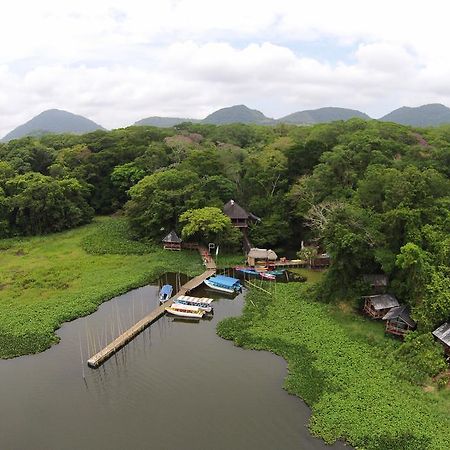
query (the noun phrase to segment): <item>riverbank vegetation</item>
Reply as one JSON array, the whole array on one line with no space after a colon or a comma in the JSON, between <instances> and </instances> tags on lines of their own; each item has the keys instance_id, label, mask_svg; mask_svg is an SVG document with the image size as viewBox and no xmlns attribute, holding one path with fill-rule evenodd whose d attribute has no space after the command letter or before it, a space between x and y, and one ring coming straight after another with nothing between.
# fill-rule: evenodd
<instances>
[{"instance_id":1,"label":"riverbank vegetation","mask_svg":"<svg viewBox=\"0 0 450 450\"><path fill-rule=\"evenodd\" d=\"M62 323L93 312L103 301L155 280L164 272L179 272L195 275L202 272L203 268L198 252L166 252L160 248L144 246L130 239L128 226L122 218L100 218L90 225L67 231L46 236L15 239L0 241L0 358L7 358L42 351L58 340L55 331Z\"/></svg>"},{"instance_id":2,"label":"riverbank vegetation","mask_svg":"<svg viewBox=\"0 0 450 450\"><path fill-rule=\"evenodd\" d=\"M445 390L428 392L404 378L402 374L410 372L408 359L399 359L397 353L401 343L384 337L382 325L373 321L366 327L367 320L341 309L336 305L324 304L314 300L315 293L305 284L290 283L277 286L276 293L273 297L255 289L248 293L244 311L242 317L225 319L218 326L218 334L246 348L271 351L285 358L288 363L289 373L284 385L287 391L304 399L312 409L310 430L330 443L341 438L360 449L407 450L439 450L450 447L450 419L449 392Z\"/></svg>"},{"instance_id":3,"label":"riverbank vegetation","mask_svg":"<svg viewBox=\"0 0 450 450\"><path fill-rule=\"evenodd\" d=\"M383 360L392 361L387 380L397 379L400 397L409 384L422 385L441 372L441 385L446 381L443 348L433 341L430 331L450 319L450 126L422 129L388 123L352 119L348 121L304 127L291 125L261 126L237 124L220 126L186 123L165 129L143 126L77 135L45 135L0 143L0 239L2 272L0 282L0 355L6 357L42 350L55 339L54 331L62 322L94 310L101 301L152 279L165 270L201 271L200 263L188 253L162 252L159 241L172 230L188 239L208 241L223 238L217 230L227 230L227 238L220 244L219 265L235 264L243 258L223 253L235 246L237 234L218 212L229 199L237 200L255 218L247 233L253 246L272 248L280 255L298 253L302 241L315 252L299 251L312 263L314 253L328 253L331 264L322 280L308 296L324 304L302 303L306 292L298 286L280 288L319 315L333 310L334 320L347 323L344 309L357 321L362 295L371 293L364 274L386 275L389 280L388 291L409 308L418 328L401 343L383 338L380 324L364 319L354 323L353 335L336 334L345 349L361 345L368 359L380 351L375 360L348 359L356 367L384 370ZM348 437L351 442L365 443L377 428L375 422L350 434L347 419L355 412L336 405L336 411L327 413L334 424L342 413L344 431L334 429L324 418L313 420L312 428L330 440L337 436ZM400 438L408 439L404 421L389 418L385 408L375 403L390 442L370 441L373 448L394 448ZM356 384L348 394L354 406L366 379L336 373L336 392L344 382ZM109 219L59 234L49 234L89 223L96 214L123 214L127 219ZM416 429L416 415L412 423L418 449L424 437L434 445L442 436L421 435ZM300 312L290 319L292 326L307 332ZM315 356L322 348L308 346L298 334L298 342ZM328 365L340 366L339 354L329 353ZM405 397L407 409L389 410L395 416L414 406L411 399ZM314 407L315 392L303 394ZM360 414L364 413L363 405L371 410L370 402L362 399ZM274 318L287 326L287 319L275 314ZM427 404L429 397L417 396ZM248 335L236 335L237 342ZM263 308L263 319L270 309Z\"/></svg>"}]
</instances>

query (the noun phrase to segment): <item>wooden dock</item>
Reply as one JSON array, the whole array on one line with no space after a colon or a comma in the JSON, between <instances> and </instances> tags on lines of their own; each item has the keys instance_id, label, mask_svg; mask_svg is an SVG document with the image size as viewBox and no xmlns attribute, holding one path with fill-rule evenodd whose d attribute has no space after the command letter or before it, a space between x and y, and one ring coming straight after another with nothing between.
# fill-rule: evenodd
<instances>
[{"instance_id":1,"label":"wooden dock","mask_svg":"<svg viewBox=\"0 0 450 450\"><path fill-rule=\"evenodd\" d=\"M87 360L88 367L97 368L139 334L147 327L165 314L165 308L172 305L175 298L181 295L185 295L189 292L202 284L204 280L216 273L216 266L213 260L206 251L206 254L199 250L203 257L207 259L205 262L206 270L200 275L192 279L182 286L179 291L163 304L157 307L146 316L114 340L100 351Z\"/></svg>"}]
</instances>

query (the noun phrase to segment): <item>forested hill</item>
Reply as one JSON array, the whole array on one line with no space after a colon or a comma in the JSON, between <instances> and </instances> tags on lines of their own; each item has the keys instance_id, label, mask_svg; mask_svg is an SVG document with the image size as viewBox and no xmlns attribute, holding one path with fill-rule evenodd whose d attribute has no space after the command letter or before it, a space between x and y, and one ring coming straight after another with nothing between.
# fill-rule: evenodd
<instances>
[{"instance_id":1,"label":"forested hill","mask_svg":"<svg viewBox=\"0 0 450 450\"><path fill-rule=\"evenodd\" d=\"M168 127L172 127L181 123L188 122L196 123L201 121L200 120L187 118L167 117L154 116L142 119L136 122L135 125L146 125L160 127L164 128Z\"/></svg>"},{"instance_id":2,"label":"forested hill","mask_svg":"<svg viewBox=\"0 0 450 450\"><path fill-rule=\"evenodd\" d=\"M366 114L357 110L335 107L325 107L319 109L300 111L290 114L277 120L279 122L297 124L311 124L326 123L341 120L348 120L352 118L359 118L368 120L371 118Z\"/></svg>"},{"instance_id":3,"label":"forested hill","mask_svg":"<svg viewBox=\"0 0 450 450\"><path fill-rule=\"evenodd\" d=\"M216 125L237 123L252 124L272 124L276 121L267 117L261 112L257 110L251 109L244 105L237 105L220 109L207 116L202 122L208 124L216 124Z\"/></svg>"},{"instance_id":4,"label":"forested hill","mask_svg":"<svg viewBox=\"0 0 450 450\"><path fill-rule=\"evenodd\" d=\"M5 136L2 140L8 141L26 136L39 135L47 133L85 133L99 129L105 129L92 121L82 116L65 111L56 109L50 109L39 114L27 122L17 127Z\"/></svg>"},{"instance_id":5,"label":"forested hill","mask_svg":"<svg viewBox=\"0 0 450 450\"><path fill-rule=\"evenodd\" d=\"M135 235L157 242L170 230L182 231L181 216L189 210L190 217L211 214L225 203L232 199L263 220L252 226L249 232L253 245L296 253L302 240L317 242L333 259L319 295L325 300L356 298L364 291L363 274L368 273L384 273L389 275L391 292L411 307L421 330L429 330L450 318L450 126L419 130L390 123L352 119L348 121L304 127L282 124L271 127L239 124L230 125L180 124L174 128L134 127L110 131L97 131L82 135L66 134L24 138L0 145L0 237L41 234L65 229L89 222L94 215L124 210ZM231 234L228 244L234 245Z\"/></svg>"},{"instance_id":6,"label":"forested hill","mask_svg":"<svg viewBox=\"0 0 450 450\"><path fill-rule=\"evenodd\" d=\"M391 112L379 120L393 122L406 125L419 126L435 126L450 123L450 108L447 107L441 104L430 104L417 107L403 107Z\"/></svg>"}]
</instances>

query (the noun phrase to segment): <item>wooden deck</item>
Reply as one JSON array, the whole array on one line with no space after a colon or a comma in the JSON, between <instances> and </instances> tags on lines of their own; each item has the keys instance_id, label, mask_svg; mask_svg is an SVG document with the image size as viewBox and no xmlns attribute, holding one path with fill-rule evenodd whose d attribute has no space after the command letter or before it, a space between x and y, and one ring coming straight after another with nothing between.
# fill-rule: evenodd
<instances>
[{"instance_id":1,"label":"wooden deck","mask_svg":"<svg viewBox=\"0 0 450 450\"><path fill-rule=\"evenodd\" d=\"M190 291L201 285L206 279L216 273L216 266L206 249L199 249L202 257L208 259L205 262L206 270L200 275L192 279L182 286L179 291L163 304L157 307L146 316L114 340L100 351L87 360L88 367L94 368L98 367L139 334L147 327L165 314L165 308L172 305L175 298L181 295L185 295Z\"/></svg>"}]
</instances>

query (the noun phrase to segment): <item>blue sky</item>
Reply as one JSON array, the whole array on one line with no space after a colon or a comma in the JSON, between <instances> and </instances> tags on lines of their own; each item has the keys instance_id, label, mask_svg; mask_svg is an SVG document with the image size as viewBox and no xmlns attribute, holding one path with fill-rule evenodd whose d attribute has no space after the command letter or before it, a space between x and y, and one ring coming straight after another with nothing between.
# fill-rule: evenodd
<instances>
[{"instance_id":1,"label":"blue sky","mask_svg":"<svg viewBox=\"0 0 450 450\"><path fill-rule=\"evenodd\" d=\"M3 8L0 32L0 136L47 108L58 108L84 115L109 128L126 126L144 117L162 115L200 118L221 107L242 104L261 110L270 117L279 117L295 111L326 106L339 106L362 110L373 117L379 117L403 105L412 106L437 102L450 105L450 62L446 46L450 39L447 17L450 7L438 0L429 0L425 9L422 1L375 2L318 0L314 2L299 0L238 0L187 0L148 2L133 0L64 1L44 0L37 2L18 0Z\"/></svg>"}]
</instances>

